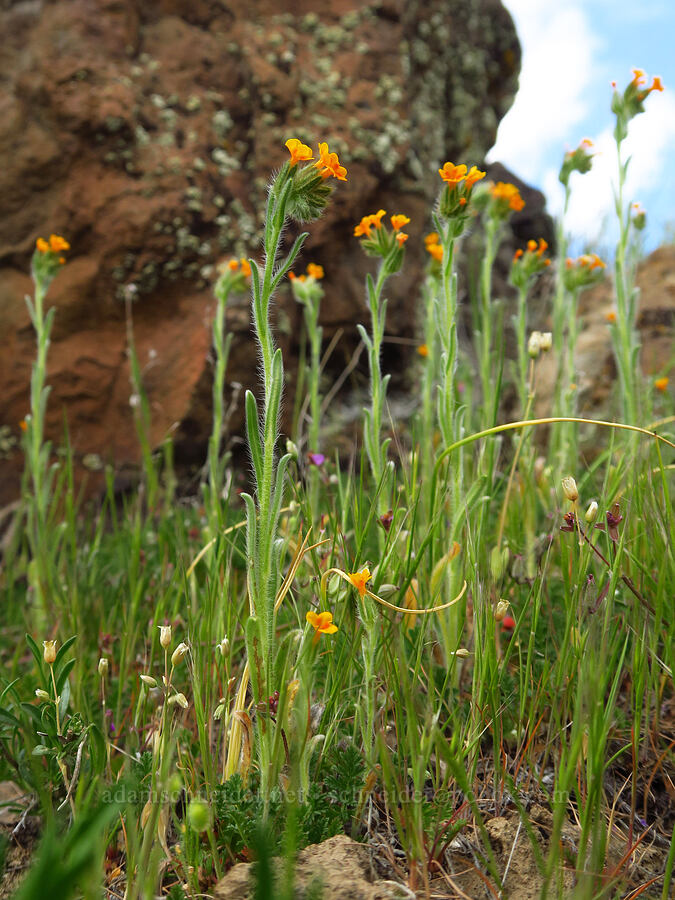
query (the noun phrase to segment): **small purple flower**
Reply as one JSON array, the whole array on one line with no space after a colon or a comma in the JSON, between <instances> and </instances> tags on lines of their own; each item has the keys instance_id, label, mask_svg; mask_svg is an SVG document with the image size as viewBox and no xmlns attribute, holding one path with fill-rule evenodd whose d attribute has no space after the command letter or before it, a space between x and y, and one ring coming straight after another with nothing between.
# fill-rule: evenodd
<instances>
[{"instance_id":1,"label":"small purple flower","mask_svg":"<svg viewBox=\"0 0 675 900\"><path fill-rule=\"evenodd\" d=\"M307 456L310 463L318 468L322 466L325 461L325 455L320 453L315 453L309 452Z\"/></svg>"}]
</instances>

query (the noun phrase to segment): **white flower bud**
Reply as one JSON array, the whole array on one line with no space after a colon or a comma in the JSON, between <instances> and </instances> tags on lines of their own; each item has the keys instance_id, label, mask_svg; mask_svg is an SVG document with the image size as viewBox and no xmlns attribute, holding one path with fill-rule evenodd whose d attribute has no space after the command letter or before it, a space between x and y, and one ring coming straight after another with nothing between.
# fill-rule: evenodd
<instances>
[{"instance_id":1,"label":"white flower bud","mask_svg":"<svg viewBox=\"0 0 675 900\"><path fill-rule=\"evenodd\" d=\"M528 353L531 358L535 359L539 356L541 349L541 333L538 331L533 331L530 335L528 342Z\"/></svg>"},{"instance_id":2,"label":"white flower bud","mask_svg":"<svg viewBox=\"0 0 675 900\"><path fill-rule=\"evenodd\" d=\"M51 699L49 693L41 689L35 689L35 695L39 700L44 701L48 701Z\"/></svg>"},{"instance_id":3,"label":"white flower bud","mask_svg":"<svg viewBox=\"0 0 675 900\"><path fill-rule=\"evenodd\" d=\"M216 646L216 651L221 657L225 657L226 653L229 648L229 640L226 635Z\"/></svg>"},{"instance_id":4,"label":"white flower bud","mask_svg":"<svg viewBox=\"0 0 675 900\"><path fill-rule=\"evenodd\" d=\"M189 706L188 700L183 693L177 693L169 698L168 703L171 705L180 705L183 709L187 709Z\"/></svg>"},{"instance_id":5,"label":"white flower bud","mask_svg":"<svg viewBox=\"0 0 675 900\"><path fill-rule=\"evenodd\" d=\"M109 663L107 658L100 658L98 664L98 673L101 678L105 678L107 676L109 668Z\"/></svg>"},{"instance_id":6,"label":"white flower bud","mask_svg":"<svg viewBox=\"0 0 675 900\"><path fill-rule=\"evenodd\" d=\"M43 641L43 657L46 664L52 665L56 658L56 650L57 640L50 640L48 641Z\"/></svg>"},{"instance_id":7,"label":"white flower bud","mask_svg":"<svg viewBox=\"0 0 675 900\"><path fill-rule=\"evenodd\" d=\"M585 521L590 524L594 522L597 516L598 510L598 503L594 499L589 505L586 511L585 516Z\"/></svg>"},{"instance_id":8,"label":"white flower bud","mask_svg":"<svg viewBox=\"0 0 675 900\"><path fill-rule=\"evenodd\" d=\"M160 630L160 643L163 649L167 649L170 645L172 637L172 631L171 626L164 625L158 626Z\"/></svg>"},{"instance_id":9,"label":"white flower bud","mask_svg":"<svg viewBox=\"0 0 675 900\"><path fill-rule=\"evenodd\" d=\"M540 334L540 348L542 352L546 352L552 348L552 332L544 332Z\"/></svg>"},{"instance_id":10,"label":"white flower bud","mask_svg":"<svg viewBox=\"0 0 675 900\"><path fill-rule=\"evenodd\" d=\"M508 601L501 599L497 602L494 612L494 617L497 622L501 622L505 616L508 611L509 605Z\"/></svg>"},{"instance_id":11,"label":"white flower bud","mask_svg":"<svg viewBox=\"0 0 675 900\"><path fill-rule=\"evenodd\" d=\"M157 687L157 682L155 678L149 675L145 674L140 674L140 680L146 685L150 688L153 689Z\"/></svg>"},{"instance_id":12,"label":"white flower bud","mask_svg":"<svg viewBox=\"0 0 675 900\"><path fill-rule=\"evenodd\" d=\"M562 479L562 487L564 495L570 502L575 503L579 498L578 488L575 479L571 476L567 476Z\"/></svg>"},{"instance_id":13,"label":"white flower bud","mask_svg":"<svg viewBox=\"0 0 675 900\"><path fill-rule=\"evenodd\" d=\"M171 662L172 666L178 665L182 660L188 651L188 646L185 642L181 642L175 649L171 657Z\"/></svg>"}]
</instances>

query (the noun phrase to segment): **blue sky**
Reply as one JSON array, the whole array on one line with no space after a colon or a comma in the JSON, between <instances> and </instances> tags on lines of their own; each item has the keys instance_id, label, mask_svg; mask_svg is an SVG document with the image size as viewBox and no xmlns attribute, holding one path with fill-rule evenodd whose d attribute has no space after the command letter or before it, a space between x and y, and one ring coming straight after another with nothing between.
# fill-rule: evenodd
<instances>
[{"instance_id":1,"label":"blue sky","mask_svg":"<svg viewBox=\"0 0 675 900\"><path fill-rule=\"evenodd\" d=\"M564 151L575 148L584 137L592 139L596 154L592 173L572 176L572 199L566 223L577 248L584 241L606 252L615 243L612 185L616 180L616 153L612 133L614 121L610 111L612 79L622 91L632 77L631 69L638 66L650 76L661 75L666 91L649 95L645 104L646 112L633 120L625 150L632 155L626 198L639 202L647 212L646 249L652 249L663 241L668 225L675 228L675 0L502 0L515 20L523 51L519 91L514 104L500 126L495 146L488 159L501 161L517 175L546 193L550 211L556 215L562 207L562 189L556 178Z\"/></svg>"}]
</instances>

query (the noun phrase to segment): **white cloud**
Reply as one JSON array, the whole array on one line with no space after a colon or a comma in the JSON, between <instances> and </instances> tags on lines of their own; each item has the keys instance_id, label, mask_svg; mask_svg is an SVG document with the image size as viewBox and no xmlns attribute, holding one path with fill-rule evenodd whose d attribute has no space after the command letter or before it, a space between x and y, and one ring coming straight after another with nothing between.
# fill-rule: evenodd
<instances>
[{"instance_id":1,"label":"white cloud","mask_svg":"<svg viewBox=\"0 0 675 900\"><path fill-rule=\"evenodd\" d=\"M600 37L594 33L586 13L579 3L559 4L558 0L505 0L505 4L513 16L523 52L519 89L514 105L500 125L496 144L488 158L502 161L526 180L536 181L552 151L556 146L561 157L564 144L590 110L588 86L598 78L596 62L602 43Z\"/></svg>"}]
</instances>

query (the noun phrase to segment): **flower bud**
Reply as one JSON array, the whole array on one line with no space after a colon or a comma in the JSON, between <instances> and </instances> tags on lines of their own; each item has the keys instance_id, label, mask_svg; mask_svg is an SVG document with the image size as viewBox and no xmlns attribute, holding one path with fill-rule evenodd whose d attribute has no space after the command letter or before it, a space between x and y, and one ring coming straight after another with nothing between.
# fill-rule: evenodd
<instances>
[{"instance_id":1,"label":"flower bud","mask_svg":"<svg viewBox=\"0 0 675 900\"><path fill-rule=\"evenodd\" d=\"M465 648L460 648L454 652L454 656L461 659L467 659L470 655L469 650Z\"/></svg>"},{"instance_id":2,"label":"flower bud","mask_svg":"<svg viewBox=\"0 0 675 900\"><path fill-rule=\"evenodd\" d=\"M183 709L187 709L189 706L188 700L183 693L177 693L169 698L168 703L171 705L180 705Z\"/></svg>"},{"instance_id":3,"label":"flower bud","mask_svg":"<svg viewBox=\"0 0 675 900\"><path fill-rule=\"evenodd\" d=\"M490 568L492 576L495 581L499 580L503 575L509 560L509 552L507 547L501 548L498 545L492 548L490 555Z\"/></svg>"},{"instance_id":4,"label":"flower bud","mask_svg":"<svg viewBox=\"0 0 675 900\"><path fill-rule=\"evenodd\" d=\"M200 832L204 831L209 828L210 820L209 809L207 804L203 801L199 800L192 800L188 807L187 816L189 824L195 831Z\"/></svg>"},{"instance_id":5,"label":"flower bud","mask_svg":"<svg viewBox=\"0 0 675 900\"><path fill-rule=\"evenodd\" d=\"M171 657L171 662L172 666L178 665L182 660L188 651L188 646L185 642L181 642L175 649Z\"/></svg>"},{"instance_id":6,"label":"flower bud","mask_svg":"<svg viewBox=\"0 0 675 900\"><path fill-rule=\"evenodd\" d=\"M530 335L528 342L528 355L533 359L537 359L541 351L541 333L538 331L533 331Z\"/></svg>"},{"instance_id":7,"label":"flower bud","mask_svg":"<svg viewBox=\"0 0 675 900\"><path fill-rule=\"evenodd\" d=\"M160 643L163 649L167 649L170 645L172 636L172 630L170 625L164 625L162 626L158 626L160 630Z\"/></svg>"},{"instance_id":8,"label":"flower bud","mask_svg":"<svg viewBox=\"0 0 675 900\"><path fill-rule=\"evenodd\" d=\"M504 619L508 611L509 605L508 601L501 599L497 603L495 607L494 614L495 621L500 622Z\"/></svg>"},{"instance_id":9,"label":"flower bud","mask_svg":"<svg viewBox=\"0 0 675 900\"><path fill-rule=\"evenodd\" d=\"M575 503L579 498L578 488L575 479L571 476L567 476L562 479L562 487L564 495L570 502Z\"/></svg>"},{"instance_id":10,"label":"flower bud","mask_svg":"<svg viewBox=\"0 0 675 900\"><path fill-rule=\"evenodd\" d=\"M221 702L216 708L214 712L213 717L215 721L219 721L222 717L225 710L225 703Z\"/></svg>"},{"instance_id":11,"label":"flower bud","mask_svg":"<svg viewBox=\"0 0 675 900\"><path fill-rule=\"evenodd\" d=\"M598 511L598 503L594 499L589 505L586 511L585 516L585 521L590 524L595 521Z\"/></svg>"},{"instance_id":12,"label":"flower bud","mask_svg":"<svg viewBox=\"0 0 675 900\"><path fill-rule=\"evenodd\" d=\"M157 687L157 683L156 679L149 675L145 674L140 674L140 680L146 685L150 688L153 689Z\"/></svg>"},{"instance_id":13,"label":"flower bud","mask_svg":"<svg viewBox=\"0 0 675 900\"><path fill-rule=\"evenodd\" d=\"M44 701L50 701L50 697L49 693L42 689L35 689L35 695L39 700Z\"/></svg>"},{"instance_id":14,"label":"flower bud","mask_svg":"<svg viewBox=\"0 0 675 900\"><path fill-rule=\"evenodd\" d=\"M544 332L540 334L540 348L542 352L546 352L552 348L552 332Z\"/></svg>"},{"instance_id":15,"label":"flower bud","mask_svg":"<svg viewBox=\"0 0 675 900\"><path fill-rule=\"evenodd\" d=\"M107 658L100 658L98 664L98 673L101 678L105 678L107 676L109 668L109 663Z\"/></svg>"},{"instance_id":16,"label":"flower bud","mask_svg":"<svg viewBox=\"0 0 675 900\"><path fill-rule=\"evenodd\" d=\"M221 657L225 657L226 654L229 648L229 640L226 635L216 646L216 651Z\"/></svg>"},{"instance_id":17,"label":"flower bud","mask_svg":"<svg viewBox=\"0 0 675 900\"><path fill-rule=\"evenodd\" d=\"M52 665L56 658L56 648L57 640L50 640L48 641L43 641L43 657L46 664Z\"/></svg>"}]
</instances>

